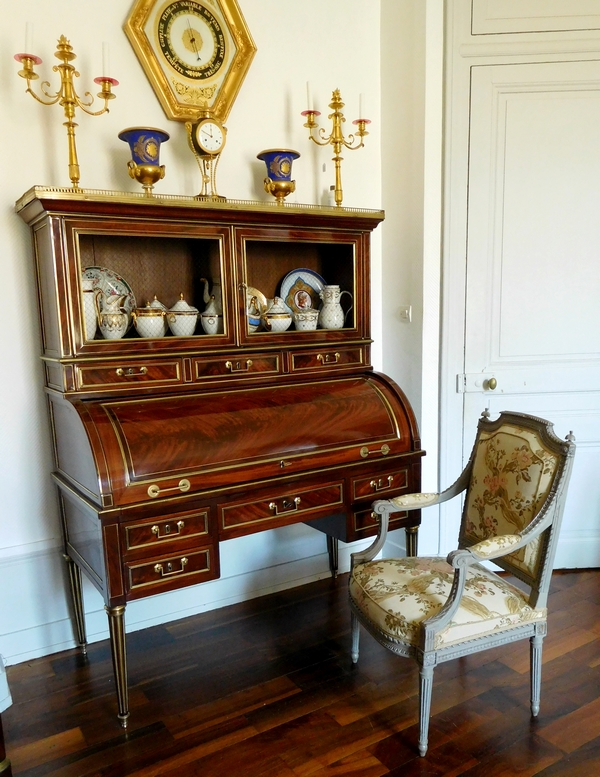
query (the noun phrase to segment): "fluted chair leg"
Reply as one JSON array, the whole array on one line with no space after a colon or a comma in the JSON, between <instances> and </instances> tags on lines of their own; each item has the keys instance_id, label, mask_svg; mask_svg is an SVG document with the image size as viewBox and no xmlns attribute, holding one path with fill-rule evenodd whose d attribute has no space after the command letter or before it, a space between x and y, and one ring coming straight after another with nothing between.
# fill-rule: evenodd
<instances>
[{"instance_id":1,"label":"fluted chair leg","mask_svg":"<svg viewBox=\"0 0 600 777\"><path fill-rule=\"evenodd\" d=\"M434 666L422 666L420 669L420 699L419 722L419 755L425 756L428 746L428 734L432 692Z\"/></svg>"},{"instance_id":2,"label":"fluted chair leg","mask_svg":"<svg viewBox=\"0 0 600 777\"><path fill-rule=\"evenodd\" d=\"M354 612L351 612L351 636L352 640L351 649L351 658L353 663L357 663L359 655L359 649L360 627L359 622Z\"/></svg>"},{"instance_id":3,"label":"fluted chair leg","mask_svg":"<svg viewBox=\"0 0 600 777\"><path fill-rule=\"evenodd\" d=\"M542 657L542 648L544 635L534 635L530 640L530 679L531 701L531 714L535 717L538 715L540 707L541 683Z\"/></svg>"}]
</instances>

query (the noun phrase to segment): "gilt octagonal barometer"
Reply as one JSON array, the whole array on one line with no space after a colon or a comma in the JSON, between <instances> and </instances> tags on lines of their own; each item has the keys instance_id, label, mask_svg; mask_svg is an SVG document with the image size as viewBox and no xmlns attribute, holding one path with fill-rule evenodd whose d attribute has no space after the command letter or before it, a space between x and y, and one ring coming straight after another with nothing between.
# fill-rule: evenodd
<instances>
[{"instance_id":1,"label":"gilt octagonal barometer","mask_svg":"<svg viewBox=\"0 0 600 777\"><path fill-rule=\"evenodd\" d=\"M255 53L256 48L236 0L136 0L124 27L126 33L169 119L190 122L204 113L225 122Z\"/></svg>"}]
</instances>

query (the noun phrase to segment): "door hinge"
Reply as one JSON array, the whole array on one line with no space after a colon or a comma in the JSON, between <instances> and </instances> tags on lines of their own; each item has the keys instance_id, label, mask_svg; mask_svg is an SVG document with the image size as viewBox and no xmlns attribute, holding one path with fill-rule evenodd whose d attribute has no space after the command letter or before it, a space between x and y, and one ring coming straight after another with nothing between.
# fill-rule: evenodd
<instances>
[{"instance_id":1,"label":"door hinge","mask_svg":"<svg viewBox=\"0 0 600 777\"><path fill-rule=\"evenodd\" d=\"M457 380L456 389L457 393L465 393L466 391L467 376L463 373L464 374L457 374Z\"/></svg>"}]
</instances>

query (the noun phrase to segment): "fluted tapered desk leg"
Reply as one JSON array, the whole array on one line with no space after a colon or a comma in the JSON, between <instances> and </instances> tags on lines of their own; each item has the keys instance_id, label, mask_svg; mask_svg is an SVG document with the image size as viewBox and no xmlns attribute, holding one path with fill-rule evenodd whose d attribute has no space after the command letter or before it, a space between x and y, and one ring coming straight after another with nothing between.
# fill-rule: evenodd
<instances>
[{"instance_id":1,"label":"fluted tapered desk leg","mask_svg":"<svg viewBox=\"0 0 600 777\"><path fill-rule=\"evenodd\" d=\"M72 600L75 627L77 640L83 655L87 655L87 637L86 632L81 570L69 556L65 554L64 557L67 563Z\"/></svg>"},{"instance_id":2,"label":"fluted tapered desk leg","mask_svg":"<svg viewBox=\"0 0 600 777\"><path fill-rule=\"evenodd\" d=\"M129 716L127 679L126 648L124 620L125 605L113 607L105 607L108 616L112 657L118 704L118 718L123 728L127 728L127 720Z\"/></svg>"},{"instance_id":3,"label":"fluted tapered desk leg","mask_svg":"<svg viewBox=\"0 0 600 777\"><path fill-rule=\"evenodd\" d=\"M331 574L333 578L337 578L338 572L338 539L332 536L327 535L327 547L329 559L329 565Z\"/></svg>"},{"instance_id":4,"label":"fluted tapered desk leg","mask_svg":"<svg viewBox=\"0 0 600 777\"><path fill-rule=\"evenodd\" d=\"M418 525L413 527L405 527L406 543L406 551L408 557L416 557L418 554Z\"/></svg>"},{"instance_id":5,"label":"fluted tapered desk leg","mask_svg":"<svg viewBox=\"0 0 600 777\"><path fill-rule=\"evenodd\" d=\"M3 777L12 777L12 773L11 762L6 756L3 731L1 717L0 718L0 775Z\"/></svg>"}]
</instances>

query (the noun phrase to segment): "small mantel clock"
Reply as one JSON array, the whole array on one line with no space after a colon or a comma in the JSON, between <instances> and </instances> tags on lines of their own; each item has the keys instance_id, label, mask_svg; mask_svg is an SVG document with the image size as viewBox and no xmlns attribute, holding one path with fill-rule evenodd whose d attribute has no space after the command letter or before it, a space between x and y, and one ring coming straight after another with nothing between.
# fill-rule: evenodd
<instances>
[{"instance_id":1,"label":"small mantel clock","mask_svg":"<svg viewBox=\"0 0 600 777\"><path fill-rule=\"evenodd\" d=\"M197 197L202 199L225 200L217 193L216 182L216 170L221 153L225 145L227 130L219 120L208 114L193 122L186 122L186 128L190 147L198 162L202 177L202 188Z\"/></svg>"}]
</instances>

